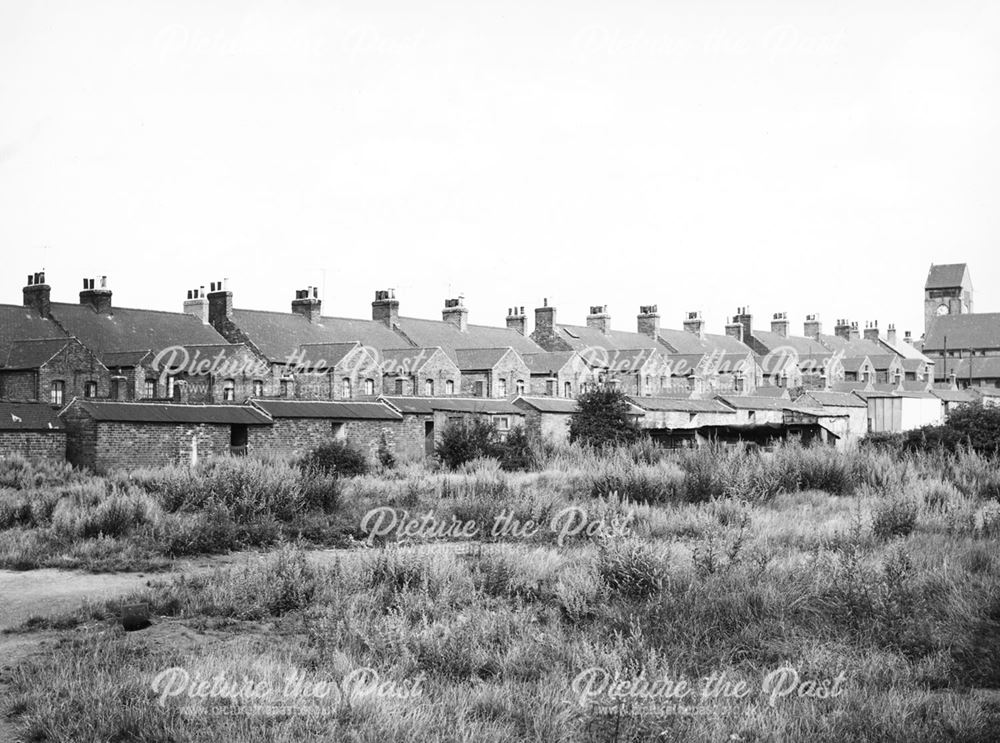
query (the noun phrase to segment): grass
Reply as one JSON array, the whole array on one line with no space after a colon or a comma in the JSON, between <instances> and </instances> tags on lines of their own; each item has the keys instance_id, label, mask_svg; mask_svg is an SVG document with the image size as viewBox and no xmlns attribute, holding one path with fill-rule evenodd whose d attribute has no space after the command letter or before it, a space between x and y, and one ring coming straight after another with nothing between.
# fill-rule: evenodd
<instances>
[{"instance_id":1,"label":"grass","mask_svg":"<svg viewBox=\"0 0 1000 743\"><path fill-rule=\"evenodd\" d=\"M989 741L1000 739L1000 506L992 496L989 463L973 454L945 457L788 448L770 456L714 450L671 457L644 447L598 453L567 449L546 452L540 471L510 474L483 460L446 474L412 466L317 486L283 463L215 461L198 470L154 470L96 478L66 470L55 473L21 462L0 469L0 525L7 554L17 554L16 539L30 534L44 562L60 550L94 566L104 553L138 561L255 540L275 545L273 552L221 570L158 582L123 600L149 604L155 623L145 631L125 634L116 620L119 601L25 624L22 632L59 632L63 640L18 666L10 677L10 717L24 740L630 741L634 740ZM308 548L329 541L359 544L365 511L378 504L402 512L490 522L499 515L543 527L514 536L483 533L463 544L385 537L369 547L319 555ZM202 680L219 676L282 689L291 673L334 690L326 696L280 697L277 709L251 701L174 697L159 702L152 679L172 666ZM621 679L687 680L697 692L681 704L619 697L597 690L582 703L578 678L594 671ZM547 525L568 506L580 510L596 528L561 536ZM363 694L354 682L361 668L378 677L389 695ZM730 690L743 683L749 695L700 695L710 675ZM798 682L775 697L774 678L792 679Z\"/></svg>"}]
</instances>

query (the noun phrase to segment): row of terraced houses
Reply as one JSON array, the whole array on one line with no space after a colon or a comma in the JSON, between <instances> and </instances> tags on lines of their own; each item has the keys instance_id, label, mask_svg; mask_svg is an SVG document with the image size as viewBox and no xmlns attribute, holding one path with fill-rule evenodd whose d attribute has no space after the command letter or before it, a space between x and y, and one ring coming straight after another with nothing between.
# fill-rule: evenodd
<instances>
[{"instance_id":1,"label":"row of terraced houses","mask_svg":"<svg viewBox=\"0 0 1000 743\"><path fill-rule=\"evenodd\" d=\"M295 454L330 438L343 437L374 452L381 445L410 460L431 455L445 425L472 416L489 417L503 434L521 424L542 438L565 439L578 394L597 386L616 386L629 396L635 418L654 439L668 446L693 446L709 440L752 442L763 446L788 437L847 446L871 430L901 430L941 420L952 406L1000 394L1000 315L973 315L971 282L966 265L931 266L925 288L925 331L919 339L876 324L837 320L829 334L815 314L807 317L796 335L785 312L772 313L768 330L757 329L748 308L739 308L721 333L709 333L699 311L687 313L678 329L663 327L655 304L640 306L633 331L614 330L607 306L591 306L584 325L564 324L546 299L533 312L533 327L523 307L509 307L504 328L472 324L463 297L445 299L440 321L404 316L393 290L376 291L369 319L329 317L315 287L294 291L288 312L239 309L225 280L185 291L180 312L115 307L106 277L84 278L77 302L55 302L43 271L27 276L20 304L0 305L0 443L6 451L67 459L97 469L192 461L207 455L265 450Z\"/></svg>"}]
</instances>

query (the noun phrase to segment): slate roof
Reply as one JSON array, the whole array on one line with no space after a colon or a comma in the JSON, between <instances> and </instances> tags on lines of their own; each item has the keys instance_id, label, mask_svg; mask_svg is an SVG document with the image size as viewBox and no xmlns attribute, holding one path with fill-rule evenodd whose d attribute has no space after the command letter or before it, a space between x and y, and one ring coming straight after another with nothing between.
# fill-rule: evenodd
<instances>
[{"instance_id":1,"label":"slate roof","mask_svg":"<svg viewBox=\"0 0 1000 743\"><path fill-rule=\"evenodd\" d=\"M706 353L714 351L721 351L725 353L747 353L751 351L750 347L732 336L715 334L705 334L704 339L688 331L665 328L660 328L659 339L664 342L672 352L685 355Z\"/></svg>"},{"instance_id":2,"label":"slate roof","mask_svg":"<svg viewBox=\"0 0 1000 743\"><path fill-rule=\"evenodd\" d=\"M126 308L114 308L111 315L100 314L88 305L64 303L51 303L52 316L70 333L75 336L104 362L105 354L148 349L156 353L167 347L195 344L227 344L226 340L215 329L189 314Z\"/></svg>"},{"instance_id":3,"label":"slate roof","mask_svg":"<svg viewBox=\"0 0 1000 743\"><path fill-rule=\"evenodd\" d=\"M902 340L898 340L894 343L890 343L886 338L880 338L879 342L894 354L901 357L906 360L919 360L925 362L933 362L913 345Z\"/></svg>"},{"instance_id":4,"label":"slate roof","mask_svg":"<svg viewBox=\"0 0 1000 743\"><path fill-rule=\"evenodd\" d=\"M551 413L572 414L578 410L578 402L572 398L542 397L528 397L520 396L513 401L514 405L525 405L543 413ZM644 415L643 409L630 402L629 407L629 415L638 416Z\"/></svg>"},{"instance_id":5,"label":"slate roof","mask_svg":"<svg viewBox=\"0 0 1000 743\"><path fill-rule=\"evenodd\" d=\"M431 348L411 348L382 350L379 355L384 373L395 373L399 372L408 373L419 372L435 355L444 352L439 346Z\"/></svg>"},{"instance_id":6,"label":"slate roof","mask_svg":"<svg viewBox=\"0 0 1000 743\"><path fill-rule=\"evenodd\" d=\"M754 392L754 396L761 397L778 398L787 400L790 399L787 388L774 386L775 385L763 385L757 387Z\"/></svg>"},{"instance_id":7,"label":"slate roof","mask_svg":"<svg viewBox=\"0 0 1000 743\"><path fill-rule=\"evenodd\" d=\"M253 399L248 402L262 410L274 419L287 418L310 418L366 420L402 420L402 415L385 404L378 402L303 401Z\"/></svg>"},{"instance_id":8,"label":"slate roof","mask_svg":"<svg viewBox=\"0 0 1000 743\"><path fill-rule=\"evenodd\" d=\"M304 344L331 343L360 343L378 350L404 348L412 344L379 321L341 318L321 317L319 323L313 323L298 313L239 309L233 309L232 322L241 329L268 360L278 363L284 362L294 355L299 346Z\"/></svg>"},{"instance_id":9,"label":"slate roof","mask_svg":"<svg viewBox=\"0 0 1000 743\"><path fill-rule=\"evenodd\" d=\"M454 359L460 371L476 371L493 369L512 349L508 348L490 348L458 349L454 351Z\"/></svg>"},{"instance_id":10,"label":"slate roof","mask_svg":"<svg viewBox=\"0 0 1000 743\"><path fill-rule=\"evenodd\" d=\"M537 353L545 350L528 337L515 330L509 328L469 324L464 332L450 322L407 317L399 317L399 331L416 346L430 347L439 346L454 358L454 351L459 349L502 348L512 348L519 353Z\"/></svg>"},{"instance_id":11,"label":"slate roof","mask_svg":"<svg viewBox=\"0 0 1000 743\"><path fill-rule=\"evenodd\" d=\"M40 317L34 310L20 305L8 305L0 304L0 360L6 359L9 353L11 344L15 341L37 339L46 339L70 336L57 323L50 319Z\"/></svg>"},{"instance_id":12,"label":"slate roof","mask_svg":"<svg viewBox=\"0 0 1000 743\"><path fill-rule=\"evenodd\" d=\"M70 343L71 339L64 336L59 338L14 341L10 345L6 359L0 359L0 367L13 370L36 369L43 365L57 354Z\"/></svg>"},{"instance_id":13,"label":"slate roof","mask_svg":"<svg viewBox=\"0 0 1000 743\"><path fill-rule=\"evenodd\" d=\"M814 390L805 393L796 400L796 403L800 403L804 398L808 398L822 406L831 407L843 407L866 408L867 406L863 400L853 393L829 391Z\"/></svg>"},{"instance_id":14,"label":"slate roof","mask_svg":"<svg viewBox=\"0 0 1000 743\"><path fill-rule=\"evenodd\" d=\"M635 396L628 399L642 409L648 411L683 412L694 412L734 414L732 409L715 400L689 398L685 399L666 397L643 397Z\"/></svg>"},{"instance_id":15,"label":"slate roof","mask_svg":"<svg viewBox=\"0 0 1000 743\"><path fill-rule=\"evenodd\" d=\"M694 354L670 354L667 359L669 370L671 376L687 377L702 371L702 367L708 357L708 353L698 353Z\"/></svg>"},{"instance_id":16,"label":"slate roof","mask_svg":"<svg viewBox=\"0 0 1000 743\"><path fill-rule=\"evenodd\" d=\"M947 389L931 389L931 394L948 403L970 403L979 400L980 396L971 390L961 389L957 390Z\"/></svg>"},{"instance_id":17,"label":"slate roof","mask_svg":"<svg viewBox=\"0 0 1000 743\"><path fill-rule=\"evenodd\" d=\"M547 374L550 372L557 372L563 368L573 360L577 355L575 351L554 351L552 352L526 353L521 355L522 359L528 367L532 374Z\"/></svg>"},{"instance_id":18,"label":"slate roof","mask_svg":"<svg viewBox=\"0 0 1000 743\"><path fill-rule=\"evenodd\" d=\"M597 347L592 347L580 352L583 359L589 366L608 369L613 372L626 373L638 371L659 351L653 346L644 348L616 349L609 349Z\"/></svg>"},{"instance_id":19,"label":"slate roof","mask_svg":"<svg viewBox=\"0 0 1000 743\"><path fill-rule=\"evenodd\" d=\"M523 415L523 411L515 407L508 400L487 398L445 398L385 396L378 399L386 402L396 409L403 413L416 414L430 414L435 411L492 414L512 414Z\"/></svg>"},{"instance_id":20,"label":"slate roof","mask_svg":"<svg viewBox=\"0 0 1000 743\"><path fill-rule=\"evenodd\" d=\"M753 330L753 337L771 353L778 349L787 348L793 350L800 357L809 357L819 359L827 358L833 354L829 349L816 339L802 336L785 336L769 331L763 331Z\"/></svg>"},{"instance_id":21,"label":"slate roof","mask_svg":"<svg viewBox=\"0 0 1000 743\"><path fill-rule=\"evenodd\" d=\"M107 368L126 367L134 367L138 366L148 358L154 356L150 350L134 350L130 351L111 352L103 354L102 361Z\"/></svg>"},{"instance_id":22,"label":"slate roof","mask_svg":"<svg viewBox=\"0 0 1000 743\"><path fill-rule=\"evenodd\" d=\"M972 314L947 315L934 318L927 332L923 346L924 351L943 351L947 336L947 347L952 350L967 349L991 349L1000 348L1000 313L976 313Z\"/></svg>"},{"instance_id":23,"label":"slate roof","mask_svg":"<svg viewBox=\"0 0 1000 743\"><path fill-rule=\"evenodd\" d=\"M321 361L326 368L333 368L352 352L362 346L357 342L347 342L343 343L315 343L303 344L297 349L300 354L301 363L309 367L314 367ZM376 363L373 358L372 365Z\"/></svg>"},{"instance_id":24,"label":"slate roof","mask_svg":"<svg viewBox=\"0 0 1000 743\"><path fill-rule=\"evenodd\" d=\"M830 350L841 354L845 357L867 357L886 355L886 349L883 345L863 338L852 339L848 340L836 335L821 334L818 339Z\"/></svg>"},{"instance_id":25,"label":"slate roof","mask_svg":"<svg viewBox=\"0 0 1000 743\"><path fill-rule=\"evenodd\" d=\"M742 396L734 395L719 395L715 398L735 409L774 410L796 409L796 405L785 399L770 397Z\"/></svg>"},{"instance_id":26,"label":"slate roof","mask_svg":"<svg viewBox=\"0 0 1000 743\"><path fill-rule=\"evenodd\" d=\"M925 285L925 289L941 289L961 287L966 277L967 269L967 264L963 263L951 264L932 265L929 270L928 276Z\"/></svg>"},{"instance_id":27,"label":"slate roof","mask_svg":"<svg viewBox=\"0 0 1000 743\"><path fill-rule=\"evenodd\" d=\"M41 403L19 402L0 402L0 430L7 431L39 431L62 430L63 426L55 411L48 405Z\"/></svg>"},{"instance_id":28,"label":"slate roof","mask_svg":"<svg viewBox=\"0 0 1000 743\"><path fill-rule=\"evenodd\" d=\"M851 393L866 389L868 385L866 381L856 380L854 381L849 381L832 383L830 387L832 391Z\"/></svg>"},{"instance_id":29,"label":"slate roof","mask_svg":"<svg viewBox=\"0 0 1000 743\"><path fill-rule=\"evenodd\" d=\"M1000 356L977 356L972 359L967 357L960 360L949 359L948 370L949 375L954 372L959 380L968 380L970 376L970 364L973 379L1000 379ZM941 373L935 374L939 378L943 378L943 363Z\"/></svg>"},{"instance_id":30,"label":"slate roof","mask_svg":"<svg viewBox=\"0 0 1000 743\"><path fill-rule=\"evenodd\" d=\"M242 365L238 363L241 357L246 357L251 351L243 344L215 343L198 345L185 345L178 348L177 352L169 352L160 357L151 358L153 368L160 370L164 368L174 372L205 372L212 369L228 369L234 374ZM131 352L120 354L109 354L111 360L127 359L131 355L135 357L140 356ZM256 370L260 374L266 373L266 369ZM118 364L122 366L127 366L126 362ZM250 371L249 366L245 371ZM251 359L257 358L251 355Z\"/></svg>"},{"instance_id":31,"label":"slate roof","mask_svg":"<svg viewBox=\"0 0 1000 743\"><path fill-rule=\"evenodd\" d=\"M271 419L259 409L241 405L202 405L143 403L131 402L101 402L76 399L69 406L78 405L97 421L175 424L195 423L267 425L272 423Z\"/></svg>"},{"instance_id":32,"label":"slate roof","mask_svg":"<svg viewBox=\"0 0 1000 743\"><path fill-rule=\"evenodd\" d=\"M596 348L608 350L629 350L639 348L655 348L660 344L654 339L641 333L611 330L607 334L598 329L585 326L558 324L555 329L555 336L566 343L574 350L581 351L590 348Z\"/></svg>"}]
</instances>

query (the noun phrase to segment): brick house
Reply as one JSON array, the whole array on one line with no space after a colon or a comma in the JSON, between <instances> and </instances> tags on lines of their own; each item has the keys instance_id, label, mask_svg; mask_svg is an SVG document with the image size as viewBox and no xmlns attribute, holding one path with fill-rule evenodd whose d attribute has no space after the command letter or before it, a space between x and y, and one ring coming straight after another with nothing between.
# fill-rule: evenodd
<instances>
[{"instance_id":1,"label":"brick house","mask_svg":"<svg viewBox=\"0 0 1000 743\"><path fill-rule=\"evenodd\" d=\"M575 351L544 351L544 352L519 354L530 372L529 396L539 396L573 398L595 380L595 375L581 354Z\"/></svg>"},{"instance_id":2,"label":"brick house","mask_svg":"<svg viewBox=\"0 0 1000 743\"><path fill-rule=\"evenodd\" d=\"M321 444L334 440L344 440L368 453L373 459L383 439L390 452L396 453L402 431L403 415L382 402L297 401L260 399L250 401L251 405L265 413L274 422L271 426L261 429L257 442L271 452L287 456L299 455Z\"/></svg>"},{"instance_id":3,"label":"brick house","mask_svg":"<svg viewBox=\"0 0 1000 743\"><path fill-rule=\"evenodd\" d=\"M526 392L530 381L530 369L517 352L509 348L456 349L453 353L456 364L461 372L461 394L477 397L509 398Z\"/></svg>"},{"instance_id":4,"label":"brick house","mask_svg":"<svg viewBox=\"0 0 1000 743\"><path fill-rule=\"evenodd\" d=\"M240 405L193 405L174 403L116 402L75 399L59 413L67 432L67 457L72 464L103 472L118 468L153 467L171 464L194 464L201 457L266 451L266 431L272 420L258 409Z\"/></svg>"},{"instance_id":5,"label":"brick house","mask_svg":"<svg viewBox=\"0 0 1000 743\"><path fill-rule=\"evenodd\" d=\"M155 355L150 352L134 368L145 373L145 388L139 399L160 399L185 403L213 404L228 403L241 403L250 397L266 393L269 370L266 364L243 344L219 343L177 346L171 347ZM119 367L116 371L125 372Z\"/></svg>"},{"instance_id":6,"label":"brick house","mask_svg":"<svg viewBox=\"0 0 1000 743\"><path fill-rule=\"evenodd\" d=\"M57 462L65 460L67 443L66 430L57 415L48 404L34 402L0 402L0 451L4 455L18 454L34 459L40 459Z\"/></svg>"},{"instance_id":7,"label":"brick house","mask_svg":"<svg viewBox=\"0 0 1000 743\"><path fill-rule=\"evenodd\" d=\"M41 401L56 406L61 406L74 397L105 398L109 395L111 374L105 365L87 348L75 338L59 337L46 339L13 341L9 345L6 357L0 360L0 399Z\"/></svg>"},{"instance_id":8,"label":"brick house","mask_svg":"<svg viewBox=\"0 0 1000 743\"><path fill-rule=\"evenodd\" d=\"M299 367L293 372L294 382L294 394L284 396L302 400L348 400L360 397L373 397L381 393L381 366L375 350L358 342L348 343L314 343L301 345L298 350Z\"/></svg>"},{"instance_id":9,"label":"brick house","mask_svg":"<svg viewBox=\"0 0 1000 743\"><path fill-rule=\"evenodd\" d=\"M383 394L402 396L450 396L458 394L461 390L462 373L453 359L440 347L432 348L408 348L383 350L380 354Z\"/></svg>"}]
</instances>

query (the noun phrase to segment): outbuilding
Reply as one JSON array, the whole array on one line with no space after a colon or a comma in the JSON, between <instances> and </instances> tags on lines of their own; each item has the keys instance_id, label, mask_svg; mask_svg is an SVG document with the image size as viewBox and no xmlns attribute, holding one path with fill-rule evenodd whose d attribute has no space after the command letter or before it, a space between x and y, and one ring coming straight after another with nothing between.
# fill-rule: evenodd
<instances>
[{"instance_id":1,"label":"outbuilding","mask_svg":"<svg viewBox=\"0 0 1000 743\"><path fill-rule=\"evenodd\" d=\"M30 458L54 461L64 461L66 456L66 433L65 428L53 409L49 405L35 402L0 402L0 455L19 454Z\"/></svg>"}]
</instances>

